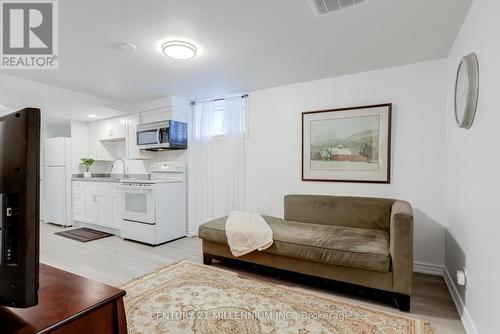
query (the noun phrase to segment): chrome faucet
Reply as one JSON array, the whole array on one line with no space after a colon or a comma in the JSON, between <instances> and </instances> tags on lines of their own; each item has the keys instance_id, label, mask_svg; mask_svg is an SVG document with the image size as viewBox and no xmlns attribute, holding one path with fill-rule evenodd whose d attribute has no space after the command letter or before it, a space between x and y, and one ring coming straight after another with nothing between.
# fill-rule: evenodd
<instances>
[{"instance_id":1,"label":"chrome faucet","mask_svg":"<svg viewBox=\"0 0 500 334\"><path fill-rule=\"evenodd\" d=\"M123 174L122 172L123 178L127 178L129 177L127 171L126 164L124 160L125 159L118 158L113 161L113 167L117 161L121 161L123 166Z\"/></svg>"}]
</instances>

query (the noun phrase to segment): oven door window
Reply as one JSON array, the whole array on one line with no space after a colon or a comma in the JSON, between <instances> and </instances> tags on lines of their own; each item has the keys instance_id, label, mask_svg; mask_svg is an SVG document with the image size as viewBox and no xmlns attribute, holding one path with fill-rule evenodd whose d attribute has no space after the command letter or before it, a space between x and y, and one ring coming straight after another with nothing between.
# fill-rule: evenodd
<instances>
[{"instance_id":1,"label":"oven door window","mask_svg":"<svg viewBox=\"0 0 500 334\"><path fill-rule=\"evenodd\" d=\"M148 190L127 190L124 194L124 204L123 219L135 222L150 224L155 224L155 208L153 192Z\"/></svg>"},{"instance_id":2,"label":"oven door window","mask_svg":"<svg viewBox=\"0 0 500 334\"><path fill-rule=\"evenodd\" d=\"M125 196L125 210L129 212L133 212L143 214L148 214L148 195L145 193L126 193Z\"/></svg>"},{"instance_id":3,"label":"oven door window","mask_svg":"<svg viewBox=\"0 0 500 334\"><path fill-rule=\"evenodd\" d=\"M157 128L152 130L148 130L142 131L137 132L137 145L151 145L158 144L158 132Z\"/></svg>"}]
</instances>

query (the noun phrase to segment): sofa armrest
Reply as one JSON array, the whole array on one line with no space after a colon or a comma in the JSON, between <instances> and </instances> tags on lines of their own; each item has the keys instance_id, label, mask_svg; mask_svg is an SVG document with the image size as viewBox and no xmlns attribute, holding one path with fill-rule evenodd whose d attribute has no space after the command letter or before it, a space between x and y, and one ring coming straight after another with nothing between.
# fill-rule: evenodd
<instances>
[{"instance_id":1,"label":"sofa armrest","mask_svg":"<svg viewBox=\"0 0 500 334\"><path fill-rule=\"evenodd\" d=\"M396 200L392 206L390 221L390 253L392 262L393 280L393 290L403 294L410 295L412 288L413 264L413 215L411 206L408 202Z\"/></svg>"}]
</instances>

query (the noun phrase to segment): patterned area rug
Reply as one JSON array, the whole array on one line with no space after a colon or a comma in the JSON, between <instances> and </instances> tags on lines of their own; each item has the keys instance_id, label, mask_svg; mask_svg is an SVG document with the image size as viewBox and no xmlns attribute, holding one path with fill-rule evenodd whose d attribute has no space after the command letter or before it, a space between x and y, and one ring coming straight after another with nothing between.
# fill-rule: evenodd
<instances>
[{"instance_id":1,"label":"patterned area rug","mask_svg":"<svg viewBox=\"0 0 500 334\"><path fill-rule=\"evenodd\" d=\"M234 273L204 265L183 261L133 281L121 288L126 290L125 304L129 333L225 333L249 334L260 333L271 333L324 334L328 333L349 334L429 334L434 332L429 324L420 320L341 301L318 294L245 277Z\"/></svg>"}]
</instances>

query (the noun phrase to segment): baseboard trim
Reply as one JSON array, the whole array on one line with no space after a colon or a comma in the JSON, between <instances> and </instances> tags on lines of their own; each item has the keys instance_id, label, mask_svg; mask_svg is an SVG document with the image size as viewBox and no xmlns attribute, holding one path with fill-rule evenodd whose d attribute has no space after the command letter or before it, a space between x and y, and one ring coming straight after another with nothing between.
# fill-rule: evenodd
<instances>
[{"instance_id":1,"label":"baseboard trim","mask_svg":"<svg viewBox=\"0 0 500 334\"><path fill-rule=\"evenodd\" d=\"M467 334L480 334L476 327L472 318L459 293L457 288L450 274L446 268L444 268L444 279L456 307L460 315L461 320Z\"/></svg>"},{"instance_id":2,"label":"baseboard trim","mask_svg":"<svg viewBox=\"0 0 500 334\"><path fill-rule=\"evenodd\" d=\"M444 267L440 265L431 264L415 261L414 264L413 268L414 272L432 275L439 276L444 276Z\"/></svg>"}]
</instances>

